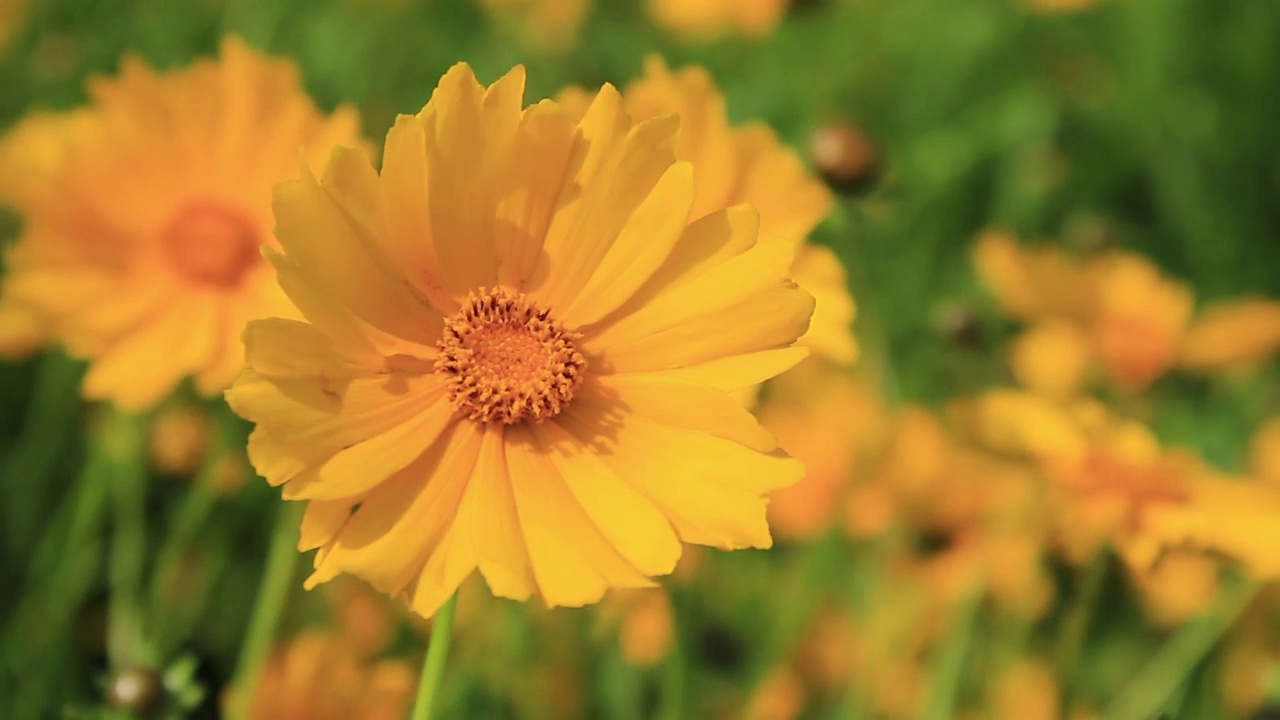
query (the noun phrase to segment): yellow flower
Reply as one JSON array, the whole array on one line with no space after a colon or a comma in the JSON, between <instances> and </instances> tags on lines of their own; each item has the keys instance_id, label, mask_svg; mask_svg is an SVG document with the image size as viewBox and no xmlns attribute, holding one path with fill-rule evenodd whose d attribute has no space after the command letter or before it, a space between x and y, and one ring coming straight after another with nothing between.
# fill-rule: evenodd
<instances>
[{"instance_id":1,"label":"yellow flower","mask_svg":"<svg viewBox=\"0 0 1280 720\"><path fill-rule=\"evenodd\" d=\"M1010 347L1010 363L1013 374L1020 384L1033 391L1053 399L1068 399L1080 390L1092 361L1091 348L1085 335L1071 323L1055 319L1034 325L1016 338Z\"/></svg>"},{"instance_id":2,"label":"yellow flower","mask_svg":"<svg viewBox=\"0 0 1280 720\"><path fill-rule=\"evenodd\" d=\"M760 237L768 239L785 238L795 246L797 254L789 276L817 300L811 324L802 341L819 355L838 363L851 363L858 353L851 329L856 307L847 287L844 267L829 248L804 243L808 235L830 210L834 199L823 184L809 175L796 152L782 145L766 125L755 123L736 128L729 124L724 99L708 74L702 68L690 67L673 72L657 57L649 57L645 65L645 76L625 87L624 98L626 110L636 122L675 114L680 117L681 131L676 148L677 159L693 163L696 195L690 217L697 219L736 204L749 203L760 213ZM591 96L576 87L561 94L561 99L581 113Z\"/></svg>"},{"instance_id":3,"label":"yellow flower","mask_svg":"<svg viewBox=\"0 0 1280 720\"><path fill-rule=\"evenodd\" d=\"M675 33L694 39L709 39L733 31L752 37L761 37L769 34L775 29L789 5L791 0L648 0L649 12L656 24Z\"/></svg>"},{"instance_id":4,"label":"yellow flower","mask_svg":"<svg viewBox=\"0 0 1280 720\"><path fill-rule=\"evenodd\" d=\"M987 231L977 239L973 252L973 263L978 276L995 297L1005 312L1020 320L1036 320L1050 318L1078 319L1083 316L1086 294L1083 273L1079 263L1055 246L1023 248L1013 236L1004 231Z\"/></svg>"},{"instance_id":5,"label":"yellow flower","mask_svg":"<svg viewBox=\"0 0 1280 720\"><path fill-rule=\"evenodd\" d=\"M349 109L325 119L304 94L293 63L268 59L233 39L227 39L219 59L199 62L184 70L157 74L135 58L125 58L119 78L90 81L91 107L58 121L41 121L18 132L49 133L38 149L0 159L3 170L30 167L0 191L23 214L23 234L11 253L0 317L21 316L64 342L71 353L92 361L82 389L88 398L109 399L131 410L154 405L185 376L194 376L198 390L210 395L230 384L242 362L238 337L247 319L293 312L258 249L272 244L269 188L295 171L301 146L310 160L325 155L335 142L357 143L357 120ZM0 344L15 350L11 337L0 337Z\"/></svg>"},{"instance_id":6,"label":"yellow flower","mask_svg":"<svg viewBox=\"0 0 1280 720\"><path fill-rule=\"evenodd\" d=\"M675 567L683 541L728 549L771 546L764 496L804 474L732 395L791 367L807 353L792 344L805 329L814 300L785 278L795 244L757 236L755 211L737 206L691 222L692 168L674 157L679 121L671 116L633 124L617 91L606 85L579 122L552 100L524 108L522 67L485 89L465 64L448 71L421 113L400 117L388 135L380 174L356 151L336 150L319 182L308 173L277 188L274 205L283 254L273 256L280 282L308 319L251 322L245 335L247 369L226 396L237 413L258 424L248 445L256 469L291 500L309 500L299 547L319 549L309 587L346 572L362 577L384 593L407 596L416 612L429 617L477 567L496 596L523 599L536 594L550 606L596 602L608 587L643 587Z\"/></svg>"},{"instance_id":7,"label":"yellow flower","mask_svg":"<svg viewBox=\"0 0 1280 720\"><path fill-rule=\"evenodd\" d=\"M805 463L807 474L799 483L776 492L771 498L768 514L770 524L777 536L792 539L812 538L824 532L835 518L842 495L852 479L858 461L877 445L886 422L886 413L883 404L871 385L813 357L771 383L768 397L759 409L761 422L778 436L781 447Z\"/></svg>"},{"instance_id":8,"label":"yellow flower","mask_svg":"<svg viewBox=\"0 0 1280 720\"><path fill-rule=\"evenodd\" d=\"M1250 472L1258 479L1276 486L1280 488L1280 416L1270 418L1264 423L1253 436L1250 448Z\"/></svg>"},{"instance_id":9,"label":"yellow flower","mask_svg":"<svg viewBox=\"0 0 1280 720\"><path fill-rule=\"evenodd\" d=\"M1184 549L1174 549L1166 553L1149 567L1133 568L1133 576L1149 618L1159 625L1170 626L1181 624L1202 614L1211 608L1217 596L1219 584L1219 562L1208 554Z\"/></svg>"},{"instance_id":10,"label":"yellow flower","mask_svg":"<svg viewBox=\"0 0 1280 720\"><path fill-rule=\"evenodd\" d=\"M485 9L499 19L512 22L522 37L534 47L557 52L569 49L575 41L579 30L586 19L591 8L591 0L477 0Z\"/></svg>"},{"instance_id":11,"label":"yellow flower","mask_svg":"<svg viewBox=\"0 0 1280 720\"><path fill-rule=\"evenodd\" d=\"M1126 253L1111 253L1092 263L1090 268L1093 291L1093 314L1091 330L1103 370L1116 385L1131 390L1142 390L1174 364L1191 314L1194 298L1188 288L1163 277L1155 266L1141 257Z\"/></svg>"},{"instance_id":12,"label":"yellow flower","mask_svg":"<svg viewBox=\"0 0 1280 720\"><path fill-rule=\"evenodd\" d=\"M745 720L792 720L799 717L807 702L806 691L801 679L791 667L785 665L774 669L765 677L754 691L743 713Z\"/></svg>"},{"instance_id":13,"label":"yellow flower","mask_svg":"<svg viewBox=\"0 0 1280 720\"><path fill-rule=\"evenodd\" d=\"M211 435L214 431L213 421L203 409L192 404L176 403L163 408L157 413L150 429L149 455L152 468L165 475L178 476L190 476L198 470L205 459Z\"/></svg>"},{"instance_id":14,"label":"yellow flower","mask_svg":"<svg viewBox=\"0 0 1280 720\"><path fill-rule=\"evenodd\" d=\"M653 667L665 658L672 647L674 635L673 614L670 600L665 592L658 589L610 592L605 609L606 613L617 625L619 649L628 662L639 667Z\"/></svg>"},{"instance_id":15,"label":"yellow flower","mask_svg":"<svg viewBox=\"0 0 1280 720\"><path fill-rule=\"evenodd\" d=\"M405 662L394 660L369 661L368 657L336 636L311 631L278 648L264 667L249 704L248 716L249 720L397 720L405 715L412 697L415 675Z\"/></svg>"},{"instance_id":16,"label":"yellow flower","mask_svg":"<svg viewBox=\"0 0 1280 720\"><path fill-rule=\"evenodd\" d=\"M1204 371L1245 367L1255 365L1273 356L1280 347L1280 302L1260 299L1242 299L1214 305L1202 312L1189 327L1182 343L1179 361L1183 367Z\"/></svg>"},{"instance_id":17,"label":"yellow flower","mask_svg":"<svg viewBox=\"0 0 1280 720\"><path fill-rule=\"evenodd\" d=\"M995 685L991 717L1001 720L1055 720L1059 717L1060 689L1058 680L1050 666L1041 660L1033 658L1021 658L1002 671Z\"/></svg>"}]
</instances>

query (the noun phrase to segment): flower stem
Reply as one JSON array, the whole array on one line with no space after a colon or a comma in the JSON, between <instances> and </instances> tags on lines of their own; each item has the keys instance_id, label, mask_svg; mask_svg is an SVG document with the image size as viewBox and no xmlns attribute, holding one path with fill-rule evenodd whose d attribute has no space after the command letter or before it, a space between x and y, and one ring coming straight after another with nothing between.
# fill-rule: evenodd
<instances>
[{"instance_id":1,"label":"flower stem","mask_svg":"<svg viewBox=\"0 0 1280 720\"><path fill-rule=\"evenodd\" d=\"M150 658L141 657L145 647L140 602L146 556L146 515L145 511L147 480L142 448L145 435L145 421L140 417L125 414L109 408L101 421L101 451L108 462L111 494L112 522L109 568L110 589L108 637L108 655L115 665L147 662Z\"/></svg>"},{"instance_id":2,"label":"flower stem","mask_svg":"<svg viewBox=\"0 0 1280 720\"><path fill-rule=\"evenodd\" d=\"M271 647L282 614L291 592L298 558L296 547L299 524L299 507L294 503L285 502L279 507L274 527L266 565L237 664L232 686L234 690L230 711L226 716L232 720L244 720L249 711L261 668Z\"/></svg>"},{"instance_id":3,"label":"flower stem","mask_svg":"<svg viewBox=\"0 0 1280 720\"><path fill-rule=\"evenodd\" d=\"M1256 583L1237 578L1235 582L1223 588L1216 605L1208 614L1183 626L1159 648L1146 664L1113 701L1102 716L1106 720L1140 720L1157 716L1161 708L1206 656L1213 649L1255 596L1259 587Z\"/></svg>"},{"instance_id":4,"label":"flower stem","mask_svg":"<svg viewBox=\"0 0 1280 720\"><path fill-rule=\"evenodd\" d=\"M452 634L457 598L455 593L435 615L411 720L430 720L437 693L443 677Z\"/></svg>"}]
</instances>

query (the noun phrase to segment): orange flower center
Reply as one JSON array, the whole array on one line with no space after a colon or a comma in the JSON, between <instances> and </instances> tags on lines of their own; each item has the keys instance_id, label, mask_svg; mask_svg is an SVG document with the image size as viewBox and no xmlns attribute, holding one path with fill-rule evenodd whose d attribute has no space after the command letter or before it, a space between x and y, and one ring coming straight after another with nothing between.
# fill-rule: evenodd
<instances>
[{"instance_id":1,"label":"orange flower center","mask_svg":"<svg viewBox=\"0 0 1280 720\"><path fill-rule=\"evenodd\" d=\"M180 274L197 283L218 287L233 287L239 284L246 271L260 261L258 229L241 212L219 201L201 200L189 204L177 213L164 235L164 245L170 261Z\"/></svg>"},{"instance_id":2,"label":"orange flower center","mask_svg":"<svg viewBox=\"0 0 1280 720\"><path fill-rule=\"evenodd\" d=\"M539 421L556 416L567 406L584 377L587 362L572 343L580 337L549 317L549 313L524 295L499 288L472 293L461 311L446 321L442 338L436 345L440 352L434 370L446 379L449 397L459 411L474 421L513 424L528 419Z\"/></svg>"}]
</instances>

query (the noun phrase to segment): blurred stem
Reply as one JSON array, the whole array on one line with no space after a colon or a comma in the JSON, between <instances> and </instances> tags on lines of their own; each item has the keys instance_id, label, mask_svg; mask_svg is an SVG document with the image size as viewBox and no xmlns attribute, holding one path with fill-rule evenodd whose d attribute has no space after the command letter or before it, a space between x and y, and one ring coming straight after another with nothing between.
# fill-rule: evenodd
<instances>
[{"instance_id":1,"label":"blurred stem","mask_svg":"<svg viewBox=\"0 0 1280 720\"><path fill-rule=\"evenodd\" d=\"M1083 569L1078 572L1076 589L1062 622L1057 641L1058 673L1063 680L1062 708L1064 712L1071 707L1073 694L1078 681L1079 662L1093 617L1109 569L1109 554L1101 548Z\"/></svg>"},{"instance_id":2,"label":"blurred stem","mask_svg":"<svg viewBox=\"0 0 1280 720\"><path fill-rule=\"evenodd\" d=\"M234 689L231 709L227 716L231 720L242 720L247 717L261 669L269 651L285 606L291 593L297 562L296 546L300 519L300 507L296 502L282 502L277 512L266 564L246 634L237 663L232 685Z\"/></svg>"},{"instance_id":3,"label":"blurred stem","mask_svg":"<svg viewBox=\"0 0 1280 720\"><path fill-rule=\"evenodd\" d=\"M457 597L456 593L439 609L434 618L428 646L411 720L428 720L433 717L433 708L444 673L452 636Z\"/></svg>"},{"instance_id":4,"label":"blurred stem","mask_svg":"<svg viewBox=\"0 0 1280 720\"><path fill-rule=\"evenodd\" d=\"M1103 714L1103 720L1143 720L1157 716L1160 710L1197 666L1216 645L1251 601L1260 586L1254 582L1238 579L1224 588L1216 604L1210 613L1183 626L1159 648L1137 675L1124 687Z\"/></svg>"},{"instance_id":5,"label":"blurred stem","mask_svg":"<svg viewBox=\"0 0 1280 720\"><path fill-rule=\"evenodd\" d=\"M188 492L177 510L174 520L159 553L149 592L149 609L160 625L152 638L161 655L169 650L174 640L174 614L178 613L185 617L193 616L186 603L179 603L180 607L174 607L170 592L197 537L220 497L217 488L218 474L228 451L220 441L209 446L208 453Z\"/></svg>"},{"instance_id":6,"label":"blurred stem","mask_svg":"<svg viewBox=\"0 0 1280 720\"><path fill-rule=\"evenodd\" d=\"M148 661L141 656L143 647L142 617L140 603L146 557L145 511L147 474L142 450L145 434L145 421L141 417L122 413L114 408L108 408L100 419L101 451L108 462L112 504L112 527L109 563L110 596L107 651L114 666Z\"/></svg>"},{"instance_id":7,"label":"blurred stem","mask_svg":"<svg viewBox=\"0 0 1280 720\"><path fill-rule=\"evenodd\" d=\"M984 592L983 587L979 586L972 589L957 608L953 616L956 625L947 644L943 647L932 674L933 678L929 701L922 716L926 720L949 720L955 716L954 709L973 633Z\"/></svg>"},{"instance_id":8,"label":"blurred stem","mask_svg":"<svg viewBox=\"0 0 1280 720\"><path fill-rule=\"evenodd\" d=\"M32 511L33 503L38 509L52 486L48 478L65 452L66 439L72 435L69 428L75 420L80 401L78 383L82 366L59 352L49 352L42 358L35 380L35 385L22 426L22 432L0 470L0 487L11 493L22 486L28 494L22 502L5 502L5 541L16 557L29 557L27 545L37 535L42 513Z\"/></svg>"},{"instance_id":9,"label":"blurred stem","mask_svg":"<svg viewBox=\"0 0 1280 720\"><path fill-rule=\"evenodd\" d=\"M662 668L660 703L656 716L661 720L679 720L685 717L685 677L686 673L685 658L686 647L683 641L685 635L681 627L680 605L677 600L678 593L673 590L670 594L673 616L673 642Z\"/></svg>"}]
</instances>

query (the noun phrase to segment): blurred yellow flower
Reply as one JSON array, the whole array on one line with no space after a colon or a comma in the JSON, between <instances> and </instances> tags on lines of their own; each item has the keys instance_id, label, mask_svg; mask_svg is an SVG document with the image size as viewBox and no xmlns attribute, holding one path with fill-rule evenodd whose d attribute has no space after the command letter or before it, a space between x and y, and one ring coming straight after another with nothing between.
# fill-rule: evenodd
<instances>
[{"instance_id":1,"label":"blurred yellow flower","mask_svg":"<svg viewBox=\"0 0 1280 720\"><path fill-rule=\"evenodd\" d=\"M384 593L407 596L416 612L429 617L477 567L495 595L572 606L598 601L608 587L645 587L674 568L684 541L727 549L771 546L765 495L802 477L803 465L779 452L776 440L732 396L793 366L807 351L792 344L806 327L814 300L785 279L795 245L786 239L757 238L756 213L738 206L691 221L693 168L676 160L677 118L632 122L617 91L606 85L579 121L552 100L523 108L524 70L518 67L486 90L463 63L448 72L421 113L400 117L388 135L381 174L356 151L336 150L320 182L308 174L277 188L274 206L283 254L272 256L282 284L308 321L270 319L249 324L245 338L248 368L226 395L234 410L258 425L248 444L254 467L291 500L308 500L300 548L319 548L308 588L345 572L364 578Z\"/></svg>"},{"instance_id":2,"label":"blurred yellow flower","mask_svg":"<svg viewBox=\"0 0 1280 720\"><path fill-rule=\"evenodd\" d=\"M569 49L576 41L579 30L587 18L592 6L592 0L478 0L479 4L496 18L513 24L519 34L533 47L554 52L561 52Z\"/></svg>"},{"instance_id":3,"label":"blurred yellow flower","mask_svg":"<svg viewBox=\"0 0 1280 720\"><path fill-rule=\"evenodd\" d=\"M1142 390L1174 364L1185 331L1190 319L1194 298L1188 287L1164 278L1155 266L1140 256L1116 252L1100 257L1090 264L1093 293L1091 330L1103 370L1115 385L1131 390Z\"/></svg>"},{"instance_id":4,"label":"blurred yellow flower","mask_svg":"<svg viewBox=\"0 0 1280 720\"><path fill-rule=\"evenodd\" d=\"M1152 566L1133 569L1134 580L1146 609L1146 617L1157 625L1172 626L1186 622L1209 610L1217 597L1219 585L1219 561L1205 553L1183 549L1174 549L1164 553Z\"/></svg>"},{"instance_id":5,"label":"blurred yellow flower","mask_svg":"<svg viewBox=\"0 0 1280 720\"><path fill-rule=\"evenodd\" d=\"M71 353L92 361L82 390L89 399L109 399L130 410L153 406L188 374L205 395L224 389L242 364L239 336L247 319L294 312L259 254L259 246L273 244L269 203L271 186L296 172L301 146L310 161L323 155L337 142L358 143L357 119L350 109L325 118L305 96L293 62L268 59L233 38L225 40L218 60L205 60L179 71L156 73L134 57L125 58L119 78L90 81L92 104L88 109L58 118L34 118L3 143L1 199L15 205L24 220L23 234L10 253L1 306L0 350L30 350L33 330L63 341ZM22 324L15 333L8 321L17 316Z\"/></svg>"},{"instance_id":6,"label":"blurred yellow flower","mask_svg":"<svg viewBox=\"0 0 1280 720\"><path fill-rule=\"evenodd\" d=\"M1250 444L1250 472L1258 479L1276 486L1280 488L1280 416L1269 418L1255 433Z\"/></svg>"},{"instance_id":7,"label":"blurred yellow flower","mask_svg":"<svg viewBox=\"0 0 1280 720\"><path fill-rule=\"evenodd\" d=\"M310 631L279 647L268 661L261 674L248 707L248 719L253 720L398 720L406 715L414 691L415 675L406 663L395 660L374 661L338 637Z\"/></svg>"},{"instance_id":8,"label":"blurred yellow flower","mask_svg":"<svg viewBox=\"0 0 1280 720\"><path fill-rule=\"evenodd\" d=\"M790 0L647 0L650 14L656 24L672 32L692 39L707 40L732 31L751 37L761 37L769 34L775 29L790 4Z\"/></svg>"},{"instance_id":9,"label":"blurred yellow flower","mask_svg":"<svg viewBox=\"0 0 1280 720\"><path fill-rule=\"evenodd\" d=\"M789 539L808 539L823 533L836 517L842 495L852 479L860 459L879 445L887 419L883 403L869 383L813 357L771 382L767 398L758 410L762 424L777 435L782 448L805 463L806 475L799 483L773 493L767 515L776 536Z\"/></svg>"},{"instance_id":10,"label":"blurred yellow flower","mask_svg":"<svg viewBox=\"0 0 1280 720\"><path fill-rule=\"evenodd\" d=\"M980 279L995 297L1004 311L1015 318L1029 321L1049 318L1082 319L1087 298L1083 272L1078 262L1057 247L1050 245L1033 248L1023 248L1014 236L1002 231L992 230L984 233L977 239L973 252L973 264Z\"/></svg>"},{"instance_id":11,"label":"blurred yellow flower","mask_svg":"<svg viewBox=\"0 0 1280 720\"><path fill-rule=\"evenodd\" d=\"M754 691L743 714L744 720L793 720L799 717L805 706L807 700L805 687L801 679L791 667L785 665L771 671Z\"/></svg>"},{"instance_id":12,"label":"blurred yellow flower","mask_svg":"<svg viewBox=\"0 0 1280 720\"><path fill-rule=\"evenodd\" d=\"M1271 358L1280 348L1280 302L1260 299L1240 299L1210 306L1199 314L1189 328L1182 342L1179 361L1182 366L1195 370L1208 371L1252 366Z\"/></svg>"},{"instance_id":13,"label":"blurred yellow flower","mask_svg":"<svg viewBox=\"0 0 1280 720\"><path fill-rule=\"evenodd\" d=\"M207 412L195 405L184 403L175 403L163 407L155 416L150 428L149 451L151 466L162 474L176 476L188 476L194 474L204 461L213 429L213 423Z\"/></svg>"},{"instance_id":14,"label":"blurred yellow flower","mask_svg":"<svg viewBox=\"0 0 1280 720\"><path fill-rule=\"evenodd\" d=\"M1057 720L1060 715L1060 689L1058 680L1051 666L1039 659L1027 657L1018 659L999 673L995 685L991 716L997 720Z\"/></svg>"},{"instance_id":15,"label":"blurred yellow flower","mask_svg":"<svg viewBox=\"0 0 1280 720\"><path fill-rule=\"evenodd\" d=\"M673 614L670 600L666 593L659 589L619 590L612 593L606 598L604 612L617 626L619 648L624 658L633 665L640 667L653 667L663 660L671 649L674 637Z\"/></svg>"},{"instance_id":16,"label":"blurred yellow flower","mask_svg":"<svg viewBox=\"0 0 1280 720\"><path fill-rule=\"evenodd\" d=\"M1092 360L1088 339L1076 326L1063 320L1053 319L1034 325L1016 338L1010 346L1010 363L1013 375L1022 386L1050 398L1066 399L1076 394L1082 386Z\"/></svg>"},{"instance_id":17,"label":"blurred yellow flower","mask_svg":"<svg viewBox=\"0 0 1280 720\"><path fill-rule=\"evenodd\" d=\"M697 219L734 205L749 204L759 212L761 238L769 239L786 238L797 250L790 277L817 300L810 327L801 340L819 355L839 363L852 363L857 351L851 328L855 312L843 265L830 249L804 242L810 233L830 210L834 198L822 183L810 176L796 152L782 145L769 127L755 122L736 128L729 124L724 99L707 72L698 66L671 71L660 58L652 56L646 60L644 76L624 89L625 110L638 122L674 114L680 116L681 132L676 147L677 158L692 163L694 169L695 197L690 217ZM573 87L561 93L560 99L581 114L590 100L590 94Z\"/></svg>"}]
</instances>

